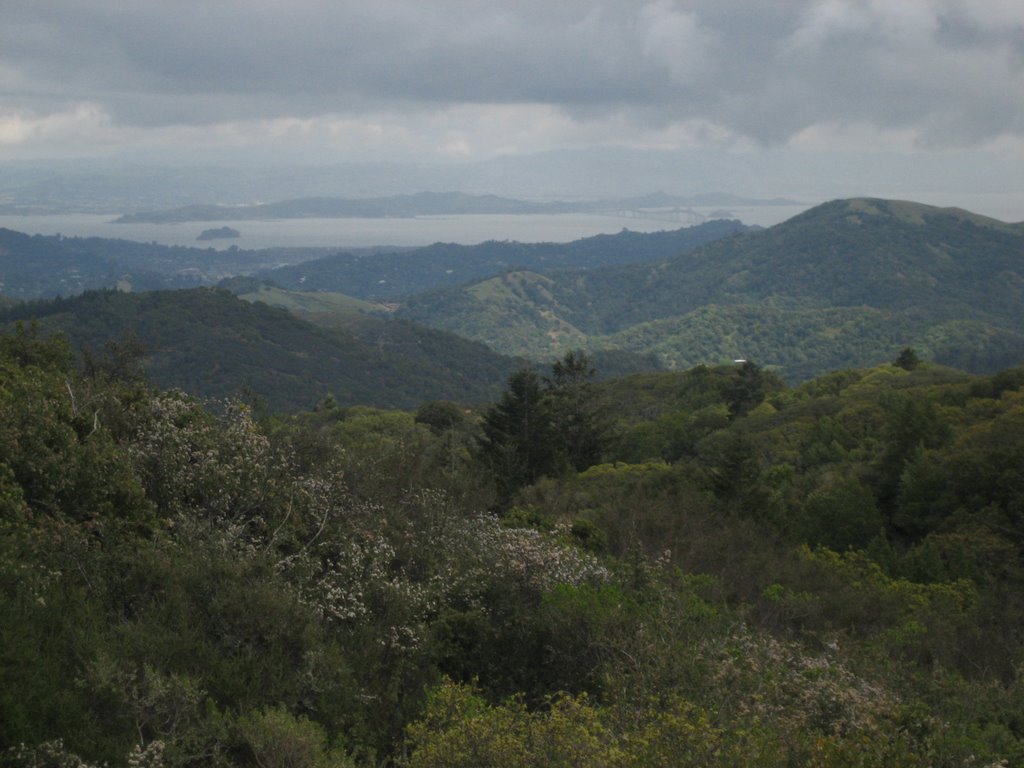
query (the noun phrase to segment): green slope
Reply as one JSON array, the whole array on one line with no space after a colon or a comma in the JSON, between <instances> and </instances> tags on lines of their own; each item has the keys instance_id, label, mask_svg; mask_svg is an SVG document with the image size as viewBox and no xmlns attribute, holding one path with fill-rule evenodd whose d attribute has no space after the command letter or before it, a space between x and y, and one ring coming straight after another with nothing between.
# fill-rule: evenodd
<instances>
[{"instance_id":1,"label":"green slope","mask_svg":"<svg viewBox=\"0 0 1024 768\"><path fill-rule=\"evenodd\" d=\"M118 287L139 290L178 289L213 283L230 276L249 273L256 270L322 257L324 249L308 248L283 248L247 250L234 247L222 250L207 248L171 246L109 238L30 235L0 227L0 294L24 300L77 294L84 291Z\"/></svg>"},{"instance_id":2,"label":"green slope","mask_svg":"<svg viewBox=\"0 0 1024 768\"><path fill-rule=\"evenodd\" d=\"M334 324L332 319L349 317L364 314L387 314L393 309L387 305L355 298L342 293L332 292L307 292L291 291L265 283L257 283L253 289L236 293L241 299L252 302L259 302L286 310L315 322L320 318L328 325Z\"/></svg>"},{"instance_id":3,"label":"green slope","mask_svg":"<svg viewBox=\"0 0 1024 768\"><path fill-rule=\"evenodd\" d=\"M761 305L707 306L683 315L639 324L607 337L590 337L592 346L655 354L671 368L683 369L706 362L720 362L742 358L772 362L767 366L796 381L811 378L825 370L866 366L894 358L901 349L911 346L926 358L967 370L995 370L1018 363L1024 354L1024 332L967 319L933 323L925 313L915 310L894 311L867 307L844 307L817 309L786 309Z\"/></svg>"},{"instance_id":4,"label":"green slope","mask_svg":"<svg viewBox=\"0 0 1024 768\"><path fill-rule=\"evenodd\" d=\"M766 231L729 238L667 260L586 271L566 271L548 275L540 291L536 281L513 277L412 297L400 312L401 316L481 340L508 354L545 355L582 344L657 353L667 365L688 365L746 356L775 367L788 378L801 379L835 368L881 361L901 346L917 345L938 360L988 372L1024 358L1024 228L962 211L896 201L857 199L826 203ZM557 328L573 328L569 344L560 344Z\"/></svg>"},{"instance_id":5,"label":"green slope","mask_svg":"<svg viewBox=\"0 0 1024 768\"><path fill-rule=\"evenodd\" d=\"M310 407L329 393L340 403L409 408L433 399L480 401L494 397L506 377L520 365L520 361L497 355L480 344L404 321L379 321L356 332L316 326L286 311L260 302L248 303L222 290L194 289L138 294L91 292L75 298L18 306L0 315L0 324L36 320L45 330L62 330L78 348L100 350L108 342L134 335L145 347L144 368L150 380L163 387L178 387L202 396L227 397L246 390L263 399L274 411Z\"/></svg>"},{"instance_id":6,"label":"green slope","mask_svg":"<svg viewBox=\"0 0 1024 768\"><path fill-rule=\"evenodd\" d=\"M392 253L376 253L370 257L349 253L341 253L310 261L260 272L259 278L288 289L303 291L339 291L356 297L394 300L414 293L486 279L513 269L541 272L571 268L585 269L671 257L723 238L727 238L750 229L736 220L716 220L697 226L652 233L639 233L626 230L612 235L599 235L564 243L523 243L511 241L490 241L474 245L443 243Z\"/></svg>"}]
</instances>

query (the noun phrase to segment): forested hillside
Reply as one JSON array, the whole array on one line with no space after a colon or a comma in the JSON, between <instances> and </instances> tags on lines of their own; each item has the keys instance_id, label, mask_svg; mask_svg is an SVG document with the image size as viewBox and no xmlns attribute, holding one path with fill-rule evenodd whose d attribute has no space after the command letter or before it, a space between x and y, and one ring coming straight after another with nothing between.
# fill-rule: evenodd
<instances>
[{"instance_id":1,"label":"forested hillside","mask_svg":"<svg viewBox=\"0 0 1024 768\"><path fill-rule=\"evenodd\" d=\"M401 309L402 316L483 341L509 354L557 354L577 346L610 347L657 354L666 364L680 368L738 358L753 358L795 381L839 367L870 364L890 357L903 346L912 345L928 358L978 371L993 371L1024 359L1024 228L961 211L895 201L856 199L825 203L771 229L722 240L666 260L595 270L542 275L520 270L477 283L410 298Z\"/></svg>"},{"instance_id":2,"label":"forested hillside","mask_svg":"<svg viewBox=\"0 0 1024 768\"><path fill-rule=\"evenodd\" d=\"M127 290L177 289L212 284L255 274L282 287L298 290L339 292L362 298L388 299L499 274L514 266L544 269L599 266L665 258L748 229L738 221L721 220L673 231L646 233L624 231L615 235L601 235L566 243L489 242L469 246L439 243L423 248L370 247L345 250L318 248L221 249L169 246L116 239L31 235L0 228L0 296L25 299L75 295L87 290L118 287Z\"/></svg>"},{"instance_id":3,"label":"forested hillside","mask_svg":"<svg viewBox=\"0 0 1024 768\"><path fill-rule=\"evenodd\" d=\"M411 766L851 766L1009 766L1024 763L1024 478L1024 369L978 377L924 363L908 348L890 364L829 374L792 389L753 363L635 376L596 385L587 357L567 354L545 373L517 370L492 405L476 413L452 402L431 402L412 412L341 406L327 398L313 411L258 420L237 400L204 405L181 393L156 391L114 353L76 368L67 344L23 329L0 338L0 761L5 766Z\"/></svg>"},{"instance_id":4,"label":"forested hillside","mask_svg":"<svg viewBox=\"0 0 1024 768\"><path fill-rule=\"evenodd\" d=\"M444 243L389 254L383 253L368 256L346 253L336 254L298 264L258 272L258 277L279 286L294 290L339 292L366 299L393 300L415 293L492 277L512 269L543 271L571 268L585 269L668 258L722 238L727 238L751 229L734 220L715 220L696 226L651 233L624 231L614 235L599 235L564 243L523 243L511 241L491 241L472 246Z\"/></svg>"},{"instance_id":5,"label":"forested hillside","mask_svg":"<svg viewBox=\"0 0 1024 768\"><path fill-rule=\"evenodd\" d=\"M394 345L399 335L404 334L408 343L417 343L417 337L425 336L450 340L454 351L466 348L464 339L450 334L433 331L408 321L388 322L393 310L393 305L359 300L344 294L321 291L290 291L250 278L233 279L225 283L243 299L252 302L258 302L285 309L302 319L319 326L346 331L369 345ZM592 352L602 378L610 378L634 373L666 370L653 354L639 354L617 349L605 349ZM431 395L424 392L419 402L431 399Z\"/></svg>"},{"instance_id":6,"label":"forested hillside","mask_svg":"<svg viewBox=\"0 0 1024 768\"><path fill-rule=\"evenodd\" d=\"M174 289L213 283L232 275L245 274L260 268L316 258L324 254L319 249L267 249L259 251L233 249L191 248L94 237L90 238L32 235L0 228L0 294L11 298L26 299L73 295L89 290L118 287L137 290Z\"/></svg>"},{"instance_id":7,"label":"forested hillside","mask_svg":"<svg viewBox=\"0 0 1024 768\"><path fill-rule=\"evenodd\" d=\"M494 353L481 344L405 321L389 320L364 315L343 327L324 328L261 302L248 303L221 289L198 289L131 294L113 291L91 292L73 298L25 304L0 312L0 325L36 321L45 331L64 331L76 349L100 356L108 345L119 346L125 354L135 355L149 379L163 387L176 387L202 397L228 397L244 392L273 411L309 408L328 394L344 405L363 404L387 407L415 407L426 400L444 398L478 402L493 397L501 380L521 363Z\"/></svg>"}]
</instances>

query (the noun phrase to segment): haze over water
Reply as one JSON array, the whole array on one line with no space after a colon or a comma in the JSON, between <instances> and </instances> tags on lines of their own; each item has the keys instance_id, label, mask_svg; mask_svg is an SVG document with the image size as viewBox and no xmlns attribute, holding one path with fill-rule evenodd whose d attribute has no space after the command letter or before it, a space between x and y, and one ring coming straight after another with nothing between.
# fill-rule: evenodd
<instances>
[{"instance_id":1,"label":"haze over water","mask_svg":"<svg viewBox=\"0 0 1024 768\"><path fill-rule=\"evenodd\" d=\"M115 214L0 215L0 226L29 234L98 237L223 250L233 245L243 249L290 247L354 248L385 245L416 247L443 241L469 245L491 240L512 240L522 242L565 242L600 234L613 234L625 229L640 232L670 230L717 218L735 218L748 225L769 227L791 218L823 200L794 205L762 205L727 208L693 207L694 216L673 216L656 212L652 215L576 214L515 215L484 214L433 216L406 218L307 218L252 221L210 221L169 224L132 223L114 224ZM955 195L931 195L918 191L894 191L872 196L909 200L937 206L954 206L1011 223L1024 221L1024 193L963 193ZM196 239L204 229L228 226L241 233L240 238L200 241Z\"/></svg>"},{"instance_id":2,"label":"haze over water","mask_svg":"<svg viewBox=\"0 0 1024 768\"><path fill-rule=\"evenodd\" d=\"M521 215L480 214L405 218L310 218L261 221L210 221L173 224L114 224L110 215L82 214L55 214L26 216L0 216L0 226L30 234L114 238L173 245L221 249L235 246L245 249L276 247L363 247L379 245L420 246L438 242L474 244L490 240L514 240L522 242L566 242L603 233L612 234L625 229L642 232L676 229L700 221L686 216L676 219L670 216L651 217L585 214ZM720 209L694 209L696 213L709 218L736 218L747 224L770 226L797 214L809 206L754 206L726 211ZM196 239L203 230L227 225L241 233L239 238L200 241Z\"/></svg>"}]
</instances>

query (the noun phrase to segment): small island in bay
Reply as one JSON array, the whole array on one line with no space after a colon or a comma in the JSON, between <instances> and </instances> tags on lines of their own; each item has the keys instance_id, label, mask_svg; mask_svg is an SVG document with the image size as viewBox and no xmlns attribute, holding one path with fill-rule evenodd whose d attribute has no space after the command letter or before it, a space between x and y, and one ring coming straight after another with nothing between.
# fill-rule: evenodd
<instances>
[{"instance_id":1,"label":"small island in bay","mask_svg":"<svg viewBox=\"0 0 1024 768\"><path fill-rule=\"evenodd\" d=\"M240 237L240 231L227 226L203 230L197 238L198 241L204 241L218 239L227 239Z\"/></svg>"}]
</instances>

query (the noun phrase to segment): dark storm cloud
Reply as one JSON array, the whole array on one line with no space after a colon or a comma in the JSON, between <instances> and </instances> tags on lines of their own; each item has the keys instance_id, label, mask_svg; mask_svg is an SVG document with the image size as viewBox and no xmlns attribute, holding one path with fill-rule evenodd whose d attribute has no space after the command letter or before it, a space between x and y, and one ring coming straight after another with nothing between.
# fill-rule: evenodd
<instances>
[{"instance_id":1,"label":"dark storm cloud","mask_svg":"<svg viewBox=\"0 0 1024 768\"><path fill-rule=\"evenodd\" d=\"M0 7L0 110L46 115L85 102L96 105L114 124L146 127L330 115L356 117L368 113L417 114L466 105L548 105L581 124L616 117L603 140L692 120L766 144L783 143L815 124L869 124L881 130L910 130L924 143L967 145L1024 129L1024 15L1013 2L954 0L812 0L600 2L569 0L536 2L269 0L134 0L130 3L101 0L13 1Z\"/></svg>"}]
</instances>

